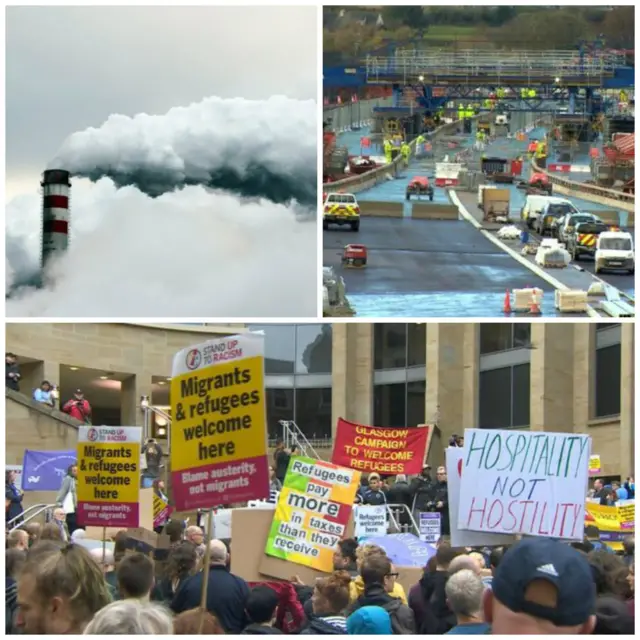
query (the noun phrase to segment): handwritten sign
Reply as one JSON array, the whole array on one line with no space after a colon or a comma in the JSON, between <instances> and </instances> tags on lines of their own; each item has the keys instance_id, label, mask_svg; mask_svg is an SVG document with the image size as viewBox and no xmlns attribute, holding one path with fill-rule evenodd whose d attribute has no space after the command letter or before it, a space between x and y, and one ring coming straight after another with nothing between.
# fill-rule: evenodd
<instances>
[{"instance_id":1,"label":"handwritten sign","mask_svg":"<svg viewBox=\"0 0 640 640\"><path fill-rule=\"evenodd\" d=\"M387 512L385 506L369 505L361 505L354 508L355 537L359 538L367 536L384 536L387 532Z\"/></svg>"},{"instance_id":2,"label":"handwritten sign","mask_svg":"<svg viewBox=\"0 0 640 640\"><path fill-rule=\"evenodd\" d=\"M465 431L464 459L458 518L460 527L474 531L517 534L577 540L583 539L584 514L591 440L588 435L469 429Z\"/></svg>"},{"instance_id":3,"label":"handwritten sign","mask_svg":"<svg viewBox=\"0 0 640 640\"><path fill-rule=\"evenodd\" d=\"M269 497L269 489L264 374L264 336L256 334L245 334L213 340L179 351L174 358L171 385L172 420L171 429L171 467L175 507L180 512Z\"/></svg>"},{"instance_id":4,"label":"handwritten sign","mask_svg":"<svg viewBox=\"0 0 640 640\"><path fill-rule=\"evenodd\" d=\"M600 474L602 470L601 467L601 459L599 455L591 455L589 461L589 476L596 476Z\"/></svg>"},{"instance_id":5,"label":"handwritten sign","mask_svg":"<svg viewBox=\"0 0 640 640\"><path fill-rule=\"evenodd\" d=\"M265 551L267 555L330 573L333 568L333 555L338 543L343 537L351 514L353 502L360 480L360 473L318 460L292 455L276 508Z\"/></svg>"},{"instance_id":6,"label":"handwritten sign","mask_svg":"<svg viewBox=\"0 0 640 640\"><path fill-rule=\"evenodd\" d=\"M436 512L420 512L419 525L420 539L425 542L434 544L439 540L441 533L441 514Z\"/></svg>"},{"instance_id":7,"label":"handwritten sign","mask_svg":"<svg viewBox=\"0 0 640 640\"><path fill-rule=\"evenodd\" d=\"M87 526L133 528L139 527L140 455L142 432L141 427L120 427L79 427L77 453L78 466L77 489L77 519L79 524Z\"/></svg>"},{"instance_id":8,"label":"handwritten sign","mask_svg":"<svg viewBox=\"0 0 640 640\"><path fill-rule=\"evenodd\" d=\"M399 429L395 428L378 428L364 426L339 418L333 448L332 463L340 466L352 468L365 472L376 472L382 474L419 474L423 467L425 456L433 429L426 425L419 427Z\"/></svg>"}]
</instances>

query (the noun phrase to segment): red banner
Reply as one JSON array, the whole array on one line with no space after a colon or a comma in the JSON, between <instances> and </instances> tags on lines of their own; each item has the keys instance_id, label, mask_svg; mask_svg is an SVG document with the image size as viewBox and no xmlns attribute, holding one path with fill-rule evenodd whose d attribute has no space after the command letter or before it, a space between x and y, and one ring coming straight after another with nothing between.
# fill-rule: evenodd
<instances>
[{"instance_id":1,"label":"red banner","mask_svg":"<svg viewBox=\"0 0 640 640\"><path fill-rule=\"evenodd\" d=\"M427 425L409 428L379 428L360 425L339 418L333 448L332 463L338 465L359 470L363 472L375 472L385 475L408 474L419 474L422 470L432 433L432 427Z\"/></svg>"}]
</instances>

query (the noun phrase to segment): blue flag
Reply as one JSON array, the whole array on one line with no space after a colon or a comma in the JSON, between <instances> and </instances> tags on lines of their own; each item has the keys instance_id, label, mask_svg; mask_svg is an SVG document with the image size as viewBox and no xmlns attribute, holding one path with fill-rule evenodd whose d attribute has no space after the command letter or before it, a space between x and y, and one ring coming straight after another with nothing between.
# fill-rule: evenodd
<instances>
[{"instance_id":1,"label":"blue flag","mask_svg":"<svg viewBox=\"0 0 640 640\"><path fill-rule=\"evenodd\" d=\"M77 462L77 450L61 451L37 451L25 450L23 461L22 486L22 491L58 491L69 466Z\"/></svg>"}]
</instances>

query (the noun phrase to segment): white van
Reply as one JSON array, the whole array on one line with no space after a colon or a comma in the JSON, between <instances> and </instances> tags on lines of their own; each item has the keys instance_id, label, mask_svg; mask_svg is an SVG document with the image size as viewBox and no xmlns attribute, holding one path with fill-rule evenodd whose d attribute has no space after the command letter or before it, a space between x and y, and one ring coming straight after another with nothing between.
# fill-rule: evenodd
<instances>
[{"instance_id":1,"label":"white van","mask_svg":"<svg viewBox=\"0 0 640 640\"><path fill-rule=\"evenodd\" d=\"M526 198L525 204L521 211L521 219L525 220L529 229L533 229L535 223L546 204L569 205L577 213L578 211L572 203L566 199L553 196L539 195L528 195Z\"/></svg>"}]
</instances>

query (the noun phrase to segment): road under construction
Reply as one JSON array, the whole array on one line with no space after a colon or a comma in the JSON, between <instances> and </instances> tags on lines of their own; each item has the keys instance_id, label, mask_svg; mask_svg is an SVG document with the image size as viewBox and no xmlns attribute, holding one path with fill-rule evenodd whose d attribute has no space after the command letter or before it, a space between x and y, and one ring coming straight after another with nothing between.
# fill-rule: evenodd
<instances>
[{"instance_id":1,"label":"road under construction","mask_svg":"<svg viewBox=\"0 0 640 640\"><path fill-rule=\"evenodd\" d=\"M498 225L487 225L478 206L477 187L460 184L436 189L431 202L425 196L406 201L407 185L418 175L434 179L435 164L444 160L460 161L470 173L478 173L481 156L504 158L507 162L524 156L522 179L526 180L534 170L526 156L529 141L548 138L558 111L546 83L557 84L546 63L540 63L539 78L521 78L520 86L532 85L540 87L535 104L530 100L513 100L508 110L510 123L484 145L476 145L477 122L464 132L454 123L436 130L429 141L429 153L413 154L408 165L385 172L384 165L374 171L380 174L375 180L361 175L324 186L327 191L355 192L361 209L361 221L359 233L333 228L324 231L323 262L343 278L348 301L358 317L495 317L504 315L505 292L532 287L542 289L541 314L549 316L566 315L554 305L554 294L557 289L586 290L595 282L604 283L607 294L624 300L626 308L634 308L634 275L614 272L595 275L593 261L585 259L561 269L540 269L531 257L521 256L517 242L509 243L496 238ZM590 184L590 150L597 142L583 142L573 147L568 161L561 167L557 160L567 160L558 149L550 148L546 166L564 173L548 172L556 195L570 200L579 211L615 216L619 226L632 230L634 217L633 196L613 193ZM399 73L412 84L425 82L427 63L412 59L377 61L367 60L367 76L388 77L405 96L408 85L398 81ZM381 140L379 122L355 122L351 129L340 132L337 142L354 156L363 155L362 141ZM342 264L343 248L350 243L366 245L369 260L365 269L349 269ZM510 218L518 220L526 198L524 190L513 184L498 184L509 191ZM597 92L569 92L571 111L590 109L602 98ZM483 79L481 64L467 84L470 91L497 81L515 86L514 77ZM595 297L587 307L588 316L611 317ZM411 91L414 100L424 105L425 96L435 94L431 85L428 89ZM583 68L573 72L588 78L593 86L606 82ZM434 82L443 82L444 72L430 71ZM601 70L601 76L614 77L614 63L606 73ZM401 100L394 99L394 114L402 109ZM447 81L451 82L456 71L448 69ZM531 232L530 242L540 242L540 238ZM493 105L489 117L502 109ZM463 82L459 79L456 91L460 93ZM443 104L451 104L451 94Z\"/></svg>"}]
</instances>

